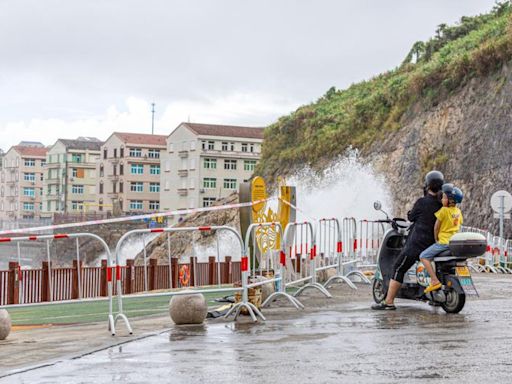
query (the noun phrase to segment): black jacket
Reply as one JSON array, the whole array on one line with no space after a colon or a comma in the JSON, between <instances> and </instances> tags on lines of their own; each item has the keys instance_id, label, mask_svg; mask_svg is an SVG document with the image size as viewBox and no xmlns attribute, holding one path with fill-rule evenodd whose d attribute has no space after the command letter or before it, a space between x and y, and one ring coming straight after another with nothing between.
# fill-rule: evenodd
<instances>
[{"instance_id":1,"label":"black jacket","mask_svg":"<svg viewBox=\"0 0 512 384\"><path fill-rule=\"evenodd\" d=\"M412 209L407 214L409 221L413 222L413 228L407 240L406 249L412 253L420 253L435 242L434 233L434 227L436 220L435 214L442 206L441 202L438 201L438 196L427 195L417 200Z\"/></svg>"}]
</instances>

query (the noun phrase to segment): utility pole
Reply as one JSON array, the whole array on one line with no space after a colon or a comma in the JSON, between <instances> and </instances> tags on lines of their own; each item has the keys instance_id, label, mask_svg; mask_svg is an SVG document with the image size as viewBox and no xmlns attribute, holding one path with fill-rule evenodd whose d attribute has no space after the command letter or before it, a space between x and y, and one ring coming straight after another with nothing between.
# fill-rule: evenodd
<instances>
[{"instance_id":1,"label":"utility pole","mask_svg":"<svg viewBox=\"0 0 512 384\"><path fill-rule=\"evenodd\" d=\"M155 104L154 102L150 105L152 105L152 134L154 134L154 122L155 108Z\"/></svg>"}]
</instances>

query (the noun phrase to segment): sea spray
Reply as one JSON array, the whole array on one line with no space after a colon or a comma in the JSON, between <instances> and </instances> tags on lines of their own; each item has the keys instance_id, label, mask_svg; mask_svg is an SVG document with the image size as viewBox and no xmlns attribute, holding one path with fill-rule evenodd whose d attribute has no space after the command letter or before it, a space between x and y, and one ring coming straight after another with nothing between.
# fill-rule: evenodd
<instances>
[{"instance_id":1,"label":"sea spray","mask_svg":"<svg viewBox=\"0 0 512 384\"><path fill-rule=\"evenodd\" d=\"M308 220L335 217L339 219L346 217L354 217L358 219L374 219L383 218L381 213L374 210L373 202L377 200L381 201L384 210L391 213L393 208L389 186L385 184L385 179L374 171L371 165L362 163L359 158L357 150L349 150L346 155L338 159L321 172L316 172L308 167L287 180L287 184L297 186L297 206L300 210L297 214L298 220Z\"/></svg>"}]
</instances>

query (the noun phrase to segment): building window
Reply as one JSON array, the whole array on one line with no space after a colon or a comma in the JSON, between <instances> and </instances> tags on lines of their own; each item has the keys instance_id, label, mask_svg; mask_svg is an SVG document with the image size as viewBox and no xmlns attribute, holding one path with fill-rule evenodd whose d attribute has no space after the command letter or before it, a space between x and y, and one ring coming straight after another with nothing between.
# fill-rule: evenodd
<instances>
[{"instance_id":1,"label":"building window","mask_svg":"<svg viewBox=\"0 0 512 384\"><path fill-rule=\"evenodd\" d=\"M34 203L30 202L24 202L23 205L23 210L28 211L33 211L34 209Z\"/></svg>"},{"instance_id":2,"label":"building window","mask_svg":"<svg viewBox=\"0 0 512 384\"><path fill-rule=\"evenodd\" d=\"M129 208L132 210L142 210L143 208L143 202L140 200L130 200Z\"/></svg>"},{"instance_id":3,"label":"building window","mask_svg":"<svg viewBox=\"0 0 512 384\"><path fill-rule=\"evenodd\" d=\"M150 174L153 175L160 175L160 165L150 165Z\"/></svg>"},{"instance_id":4,"label":"building window","mask_svg":"<svg viewBox=\"0 0 512 384\"><path fill-rule=\"evenodd\" d=\"M117 148L114 148L113 151L113 157L116 158L117 158Z\"/></svg>"},{"instance_id":5,"label":"building window","mask_svg":"<svg viewBox=\"0 0 512 384\"><path fill-rule=\"evenodd\" d=\"M143 174L143 164L131 164L131 174Z\"/></svg>"},{"instance_id":6,"label":"building window","mask_svg":"<svg viewBox=\"0 0 512 384\"><path fill-rule=\"evenodd\" d=\"M72 185L72 193L75 194L83 194L84 192L84 185Z\"/></svg>"},{"instance_id":7,"label":"building window","mask_svg":"<svg viewBox=\"0 0 512 384\"><path fill-rule=\"evenodd\" d=\"M133 192L143 192L143 183L141 182L131 182L130 185L130 191Z\"/></svg>"},{"instance_id":8,"label":"building window","mask_svg":"<svg viewBox=\"0 0 512 384\"><path fill-rule=\"evenodd\" d=\"M82 154L72 154L72 162L75 163L82 163L82 159L83 160Z\"/></svg>"},{"instance_id":9,"label":"building window","mask_svg":"<svg viewBox=\"0 0 512 384\"><path fill-rule=\"evenodd\" d=\"M103 183L100 183L99 186L99 194L103 194L104 193L103 190L104 192L104 187Z\"/></svg>"},{"instance_id":10,"label":"building window","mask_svg":"<svg viewBox=\"0 0 512 384\"><path fill-rule=\"evenodd\" d=\"M35 197L35 188L30 188L27 187L23 188L23 195L26 196L31 197Z\"/></svg>"},{"instance_id":11,"label":"building window","mask_svg":"<svg viewBox=\"0 0 512 384\"><path fill-rule=\"evenodd\" d=\"M228 142L222 142L222 151L228 151Z\"/></svg>"},{"instance_id":12,"label":"building window","mask_svg":"<svg viewBox=\"0 0 512 384\"><path fill-rule=\"evenodd\" d=\"M78 171L77 173L77 168L72 168L72 177L77 177Z\"/></svg>"},{"instance_id":13,"label":"building window","mask_svg":"<svg viewBox=\"0 0 512 384\"><path fill-rule=\"evenodd\" d=\"M132 157L142 157L142 149L140 148L130 148L129 151L129 156Z\"/></svg>"},{"instance_id":14,"label":"building window","mask_svg":"<svg viewBox=\"0 0 512 384\"><path fill-rule=\"evenodd\" d=\"M122 193L123 193L124 188L124 184L123 182L119 182L119 192Z\"/></svg>"},{"instance_id":15,"label":"building window","mask_svg":"<svg viewBox=\"0 0 512 384\"><path fill-rule=\"evenodd\" d=\"M207 169L216 169L217 167L217 159L207 158L205 158L204 161L204 168Z\"/></svg>"},{"instance_id":16,"label":"building window","mask_svg":"<svg viewBox=\"0 0 512 384\"><path fill-rule=\"evenodd\" d=\"M35 181L35 173L24 173L24 180L27 181Z\"/></svg>"},{"instance_id":17,"label":"building window","mask_svg":"<svg viewBox=\"0 0 512 384\"><path fill-rule=\"evenodd\" d=\"M237 180L235 179L224 179L224 184L223 182L224 188L225 189L236 189L237 187Z\"/></svg>"},{"instance_id":18,"label":"building window","mask_svg":"<svg viewBox=\"0 0 512 384\"><path fill-rule=\"evenodd\" d=\"M41 167L47 166L46 165L46 161L45 160L41 160Z\"/></svg>"},{"instance_id":19,"label":"building window","mask_svg":"<svg viewBox=\"0 0 512 384\"><path fill-rule=\"evenodd\" d=\"M124 147L121 147L120 150L120 158L123 158L124 156Z\"/></svg>"},{"instance_id":20,"label":"building window","mask_svg":"<svg viewBox=\"0 0 512 384\"><path fill-rule=\"evenodd\" d=\"M149 209L152 210L159 210L159 201L149 201Z\"/></svg>"},{"instance_id":21,"label":"building window","mask_svg":"<svg viewBox=\"0 0 512 384\"><path fill-rule=\"evenodd\" d=\"M83 211L83 201L72 201L71 208L74 211Z\"/></svg>"},{"instance_id":22,"label":"building window","mask_svg":"<svg viewBox=\"0 0 512 384\"><path fill-rule=\"evenodd\" d=\"M215 142L213 141L202 141L202 149L205 150L214 150L215 148Z\"/></svg>"},{"instance_id":23,"label":"building window","mask_svg":"<svg viewBox=\"0 0 512 384\"><path fill-rule=\"evenodd\" d=\"M242 142L241 147L242 152L248 152L248 145L247 143L243 143Z\"/></svg>"},{"instance_id":24,"label":"building window","mask_svg":"<svg viewBox=\"0 0 512 384\"><path fill-rule=\"evenodd\" d=\"M208 207L212 206L216 199L213 197L204 197L203 200L203 207Z\"/></svg>"},{"instance_id":25,"label":"building window","mask_svg":"<svg viewBox=\"0 0 512 384\"><path fill-rule=\"evenodd\" d=\"M209 189L213 189L216 188L216 178L204 178L203 181L203 188Z\"/></svg>"},{"instance_id":26,"label":"building window","mask_svg":"<svg viewBox=\"0 0 512 384\"><path fill-rule=\"evenodd\" d=\"M108 153L107 149L104 149L103 152L103 158L106 159L107 159L107 155Z\"/></svg>"},{"instance_id":27,"label":"building window","mask_svg":"<svg viewBox=\"0 0 512 384\"><path fill-rule=\"evenodd\" d=\"M40 175L40 181L43 181L44 179L44 172L41 172Z\"/></svg>"},{"instance_id":28,"label":"building window","mask_svg":"<svg viewBox=\"0 0 512 384\"><path fill-rule=\"evenodd\" d=\"M104 169L103 165L100 165L99 171L100 175L100 177L104 177Z\"/></svg>"},{"instance_id":29,"label":"building window","mask_svg":"<svg viewBox=\"0 0 512 384\"><path fill-rule=\"evenodd\" d=\"M119 166L119 173L120 175L124 175L124 166L125 165L121 164Z\"/></svg>"},{"instance_id":30,"label":"building window","mask_svg":"<svg viewBox=\"0 0 512 384\"><path fill-rule=\"evenodd\" d=\"M160 150L156 149L149 149L148 152L148 156L149 158L158 159L160 158Z\"/></svg>"},{"instance_id":31,"label":"building window","mask_svg":"<svg viewBox=\"0 0 512 384\"><path fill-rule=\"evenodd\" d=\"M160 192L160 183L150 183L150 186L149 191L152 192L156 192L154 193Z\"/></svg>"},{"instance_id":32,"label":"building window","mask_svg":"<svg viewBox=\"0 0 512 384\"><path fill-rule=\"evenodd\" d=\"M255 170L256 162L255 160L245 160L244 163L244 170L247 171L253 171Z\"/></svg>"},{"instance_id":33,"label":"building window","mask_svg":"<svg viewBox=\"0 0 512 384\"><path fill-rule=\"evenodd\" d=\"M24 161L24 165L27 167L35 167L35 159L25 159Z\"/></svg>"},{"instance_id":34,"label":"building window","mask_svg":"<svg viewBox=\"0 0 512 384\"><path fill-rule=\"evenodd\" d=\"M254 152L254 144L250 144L249 149L249 150L251 153Z\"/></svg>"},{"instance_id":35,"label":"building window","mask_svg":"<svg viewBox=\"0 0 512 384\"><path fill-rule=\"evenodd\" d=\"M231 160L228 159L224 160L224 169L227 170L236 170L237 168L237 160Z\"/></svg>"}]
</instances>

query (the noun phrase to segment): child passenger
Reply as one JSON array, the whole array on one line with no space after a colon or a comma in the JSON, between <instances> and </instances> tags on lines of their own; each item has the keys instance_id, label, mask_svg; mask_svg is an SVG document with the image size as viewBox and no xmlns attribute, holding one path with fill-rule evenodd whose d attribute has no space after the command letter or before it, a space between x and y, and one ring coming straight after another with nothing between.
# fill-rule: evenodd
<instances>
[{"instance_id":1,"label":"child passenger","mask_svg":"<svg viewBox=\"0 0 512 384\"><path fill-rule=\"evenodd\" d=\"M435 213L437 219L434 228L434 235L436 242L425 250L420 254L420 259L427 270L431 278L430 285L423 291L426 293L440 289L442 285L433 269L431 262L433 258L449 248L448 244L452 236L458 232L463 222L463 217L461 211L456 205L462 201L463 196L462 191L451 184L444 184L442 188L442 201L443 207Z\"/></svg>"}]
</instances>

